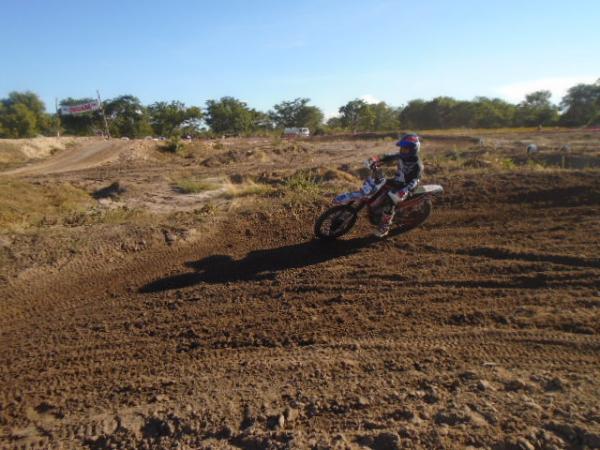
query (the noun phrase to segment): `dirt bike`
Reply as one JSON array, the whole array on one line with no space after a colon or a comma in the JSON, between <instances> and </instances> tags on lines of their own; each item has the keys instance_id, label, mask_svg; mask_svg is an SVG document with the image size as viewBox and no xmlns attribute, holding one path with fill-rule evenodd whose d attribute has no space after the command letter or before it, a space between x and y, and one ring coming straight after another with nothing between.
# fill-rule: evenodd
<instances>
[{"instance_id":1,"label":"dirt bike","mask_svg":"<svg viewBox=\"0 0 600 450\"><path fill-rule=\"evenodd\" d=\"M394 180L385 178L379 166L375 165L371 168L372 176L368 179L373 181L369 192L365 192L365 187L360 191L349 192L336 196L333 201L333 205L319 216L315 222L314 229L316 237L327 240L335 239L349 232L356 223L359 212L366 207L367 211L367 216L372 225L379 226L384 208L389 201L396 203L396 212L393 223L396 227L396 231L404 232L414 228L424 223L432 212L432 197L443 193L443 187L439 185L421 185L411 192L405 200L401 201L399 197L394 194L392 190L396 187Z\"/></svg>"}]
</instances>

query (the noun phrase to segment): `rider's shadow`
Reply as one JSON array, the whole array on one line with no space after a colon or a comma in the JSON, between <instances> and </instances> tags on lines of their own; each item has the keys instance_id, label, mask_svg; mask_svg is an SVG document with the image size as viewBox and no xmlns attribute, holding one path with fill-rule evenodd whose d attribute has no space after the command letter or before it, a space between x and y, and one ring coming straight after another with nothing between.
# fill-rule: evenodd
<instances>
[{"instance_id":1,"label":"rider's shadow","mask_svg":"<svg viewBox=\"0 0 600 450\"><path fill-rule=\"evenodd\" d=\"M192 261L184 264L195 271L159 279L152 282L140 288L139 292L146 293L157 292L174 289L180 289L202 283L220 284L229 282L248 281L255 281L274 278L278 272L286 270L311 266L336 258L353 254L365 247L378 241L378 239L370 236L329 242L316 240L297 244L262 250L252 251L238 261L227 255L212 255L197 261Z\"/></svg>"}]
</instances>

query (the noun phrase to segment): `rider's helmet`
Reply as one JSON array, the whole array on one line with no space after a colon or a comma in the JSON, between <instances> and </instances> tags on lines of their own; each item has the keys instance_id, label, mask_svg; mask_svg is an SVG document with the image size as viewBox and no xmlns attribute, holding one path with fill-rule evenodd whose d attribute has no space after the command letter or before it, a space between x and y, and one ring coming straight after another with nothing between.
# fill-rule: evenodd
<instances>
[{"instance_id":1,"label":"rider's helmet","mask_svg":"<svg viewBox=\"0 0 600 450\"><path fill-rule=\"evenodd\" d=\"M402 156L409 158L417 156L420 148L420 143L418 135L411 133L402 136L402 137L396 144L400 149L399 151Z\"/></svg>"}]
</instances>

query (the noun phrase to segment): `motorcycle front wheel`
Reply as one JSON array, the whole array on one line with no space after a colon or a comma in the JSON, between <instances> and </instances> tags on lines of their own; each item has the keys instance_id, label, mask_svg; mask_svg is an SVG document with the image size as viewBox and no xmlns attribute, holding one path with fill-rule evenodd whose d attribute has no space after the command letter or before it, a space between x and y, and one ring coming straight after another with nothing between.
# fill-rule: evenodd
<instances>
[{"instance_id":1,"label":"motorcycle front wheel","mask_svg":"<svg viewBox=\"0 0 600 450\"><path fill-rule=\"evenodd\" d=\"M318 217L315 223L314 230L315 236L320 239L330 240L335 239L349 232L355 224L357 219L357 212L351 205L339 205L328 209Z\"/></svg>"}]
</instances>

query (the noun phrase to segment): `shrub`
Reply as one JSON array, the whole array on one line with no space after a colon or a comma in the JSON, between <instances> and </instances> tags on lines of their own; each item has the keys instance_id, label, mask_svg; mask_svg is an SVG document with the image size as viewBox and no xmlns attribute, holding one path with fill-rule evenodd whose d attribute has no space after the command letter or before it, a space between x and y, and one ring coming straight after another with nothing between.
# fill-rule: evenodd
<instances>
[{"instance_id":1,"label":"shrub","mask_svg":"<svg viewBox=\"0 0 600 450\"><path fill-rule=\"evenodd\" d=\"M284 181L284 184L287 189L297 192L314 192L320 190L315 176L307 171L298 171Z\"/></svg>"},{"instance_id":2,"label":"shrub","mask_svg":"<svg viewBox=\"0 0 600 450\"><path fill-rule=\"evenodd\" d=\"M517 167L515 163L512 159L508 158L503 158L499 160L499 161L501 168L505 170L513 170Z\"/></svg>"},{"instance_id":3,"label":"shrub","mask_svg":"<svg viewBox=\"0 0 600 450\"><path fill-rule=\"evenodd\" d=\"M311 203L319 199L321 195L321 189L316 176L308 171L298 171L288 178L283 183L283 194L286 198L288 203L293 204L302 204Z\"/></svg>"},{"instance_id":4,"label":"shrub","mask_svg":"<svg viewBox=\"0 0 600 450\"><path fill-rule=\"evenodd\" d=\"M164 152L165 151L171 153L177 153L181 151L183 147L183 142L182 144L180 137L177 135L173 135L162 148Z\"/></svg>"}]
</instances>

